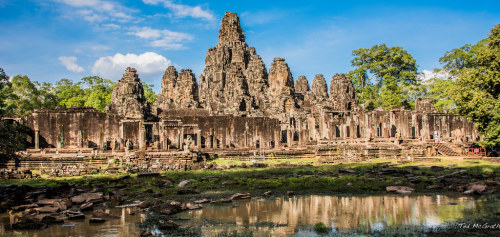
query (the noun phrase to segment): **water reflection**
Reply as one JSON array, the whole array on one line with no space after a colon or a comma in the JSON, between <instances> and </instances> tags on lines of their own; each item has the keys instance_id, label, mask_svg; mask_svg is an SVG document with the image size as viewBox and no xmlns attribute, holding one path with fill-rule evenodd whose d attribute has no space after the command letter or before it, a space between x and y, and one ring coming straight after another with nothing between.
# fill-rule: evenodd
<instances>
[{"instance_id":1,"label":"water reflection","mask_svg":"<svg viewBox=\"0 0 500 237\"><path fill-rule=\"evenodd\" d=\"M264 235L289 235L297 233L300 227L309 226L322 222L334 230L357 229L366 231L379 230L388 227L393 227L405 225L414 225L431 227L440 225L446 221L452 221L462 218L466 209L474 210L478 201L471 197L452 197L443 195L421 196L304 196L282 197L274 199L257 199L242 201L232 205L217 206L207 205L202 209L181 214L181 215L203 224L201 228L205 235L211 235L222 231L226 232L237 231L239 227L244 226ZM216 221L225 225L207 224L211 221ZM473 215L473 212L466 212Z\"/></svg>"},{"instance_id":2,"label":"water reflection","mask_svg":"<svg viewBox=\"0 0 500 237\"><path fill-rule=\"evenodd\" d=\"M117 217L118 218L107 219L107 222L96 224L89 223L88 220L92 213L88 213L87 218L83 220L68 220L63 224L51 224L48 228L40 230L13 230L9 227L17 218L6 213L0 215L0 236L23 236L42 237L49 236L53 237L64 236L101 236L105 237L110 236L139 236L140 232L135 223L141 222L145 220L146 214L138 211L137 209L127 208L114 208L104 210L105 212Z\"/></svg>"}]
</instances>

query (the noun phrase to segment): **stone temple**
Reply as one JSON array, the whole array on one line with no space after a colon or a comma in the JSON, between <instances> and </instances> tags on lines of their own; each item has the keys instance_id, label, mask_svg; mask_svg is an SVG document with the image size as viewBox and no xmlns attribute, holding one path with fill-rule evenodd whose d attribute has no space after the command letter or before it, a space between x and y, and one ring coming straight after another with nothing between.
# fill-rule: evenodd
<instances>
[{"instance_id":1,"label":"stone temple","mask_svg":"<svg viewBox=\"0 0 500 237\"><path fill-rule=\"evenodd\" d=\"M218 45L207 50L204 72L197 78L190 69L179 70L169 65L161 79L161 90L154 105L147 103L137 69L127 68L113 91L111 103L105 114L89 108L49 109L37 110L23 119L34 132L33 149L28 150L34 159L39 154L74 152L80 155L87 151L95 155L111 154L115 156L133 151L155 154L159 157L177 154L181 151L200 151L207 154L253 156L260 154L320 156L325 162L346 159L361 160L368 157L420 157L440 154L449 156L465 154L466 148L479 137L477 131L467 119L457 114L441 113L434 109L433 101L428 99L416 99L415 110L406 110L402 107L394 107L389 110L377 109L370 111L358 106L356 92L350 79L344 74L334 74L328 89L325 75L319 74L314 77L311 86L305 76L300 76L295 80L284 58L275 58L268 70L256 49L248 45L238 17L235 13L226 12L221 24Z\"/></svg>"}]
</instances>

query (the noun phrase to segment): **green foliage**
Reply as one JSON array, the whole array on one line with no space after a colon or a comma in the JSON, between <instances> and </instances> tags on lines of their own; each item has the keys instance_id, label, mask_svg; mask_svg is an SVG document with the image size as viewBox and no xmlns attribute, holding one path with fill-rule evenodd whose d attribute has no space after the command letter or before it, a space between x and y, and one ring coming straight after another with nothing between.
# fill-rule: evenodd
<instances>
[{"instance_id":1,"label":"green foliage","mask_svg":"<svg viewBox=\"0 0 500 237\"><path fill-rule=\"evenodd\" d=\"M6 88L5 93L7 94L6 105L7 110L8 108L8 113L12 113L16 115L23 116L30 113L35 109L42 108L42 106L51 106L55 105L55 100L54 96L50 95L51 91L49 82L42 85L36 81L31 82L30 78L24 75L17 75L11 79L11 85Z\"/></svg>"},{"instance_id":2,"label":"green foliage","mask_svg":"<svg viewBox=\"0 0 500 237\"><path fill-rule=\"evenodd\" d=\"M85 101L84 105L87 106L92 107L102 112L104 112L107 106L111 101L112 90L116 84L110 80L101 78L97 76L92 76L90 77L86 77L82 78L83 84L87 87L83 90L85 91L84 95Z\"/></svg>"},{"instance_id":3,"label":"green foliage","mask_svg":"<svg viewBox=\"0 0 500 237\"><path fill-rule=\"evenodd\" d=\"M26 148L26 139L29 133L29 128L24 125L16 123L12 123L11 121L7 120L0 120L0 163L3 163L11 159L16 157L15 152L23 150Z\"/></svg>"},{"instance_id":4,"label":"green foliage","mask_svg":"<svg viewBox=\"0 0 500 237\"><path fill-rule=\"evenodd\" d=\"M388 47L384 44L379 45L375 45L371 48L361 48L353 51L354 58L350 64L357 68L349 72L349 74L360 97L360 103L368 103L368 107L377 107L381 105L388 109L394 106L405 106L409 107L409 103L412 99L404 88L408 86L416 83L417 66L414 58L405 50L401 47Z\"/></svg>"},{"instance_id":5,"label":"green foliage","mask_svg":"<svg viewBox=\"0 0 500 237\"><path fill-rule=\"evenodd\" d=\"M108 104L110 104L112 91L115 85L112 81L95 76L82 78L82 81L75 83L71 80L67 79L60 79L54 86L50 83L33 81L28 77L24 75L18 75L12 78L10 83L2 69L0 72L0 103L1 107L0 114L11 114L19 116L23 116L31 113L34 109L49 108L53 108L59 106L68 108L71 107L80 107L87 106L92 107L102 112L104 112Z\"/></svg>"},{"instance_id":6,"label":"green foliage","mask_svg":"<svg viewBox=\"0 0 500 237\"><path fill-rule=\"evenodd\" d=\"M477 58L477 54L487 46L488 42L488 38L482 40L475 45L471 46L469 43L457 49L453 49L445 53L445 55L439 59L440 63L444 64L443 68L448 71L453 75L455 75L461 70L467 68L472 68L477 66L478 64Z\"/></svg>"},{"instance_id":7,"label":"green foliage","mask_svg":"<svg viewBox=\"0 0 500 237\"><path fill-rule=\"evenodd\" d=\"M486 146L500 145L500 100L499 96L500 92L500 23L492 29L488 38L480 42L478 46L466 52L473 52L473 57L466 57L466 60L473 61L469 63L453 64L465 67L457 67L455 87L452 90L452 98L456 101L458 111L477 125L479 132L483 134L481 145ZM486 42L485 46L481 45Z\"/></svg>"},{"instance_id":8,"label":"green foliage","mask_svg":"<svg viewBox=\"0 0 500 237\"><path fill-rule=\"evenodd\" d=\"M11 84L8 79L10 78L6 75L6 74L2 68L0 68L0 115L5 114L10 110L6 107L6 101L9 96L9 93L8 93L10 90Z\"/></svg>"},{"instance_id":9,"label":"green foliage","mask_svg":"<svg viewBox=\"0 0 500 237\"><path fill-rule=\"evenodd\" d=\"M80 107L84 106L85 102L85 91L81 87L82 82L75 83L69 79L62 79L57 81L54 89L59 101L58 106L64 107L68 108L73 106L76 107Z\"/></svg>"},{"instance_id":10,"label":"green foliage","mask_svg":"<svg viewBox=\"0 0 500 237\"><path fill-rule=\"evenodd\" d=\"M329 230L324 223L320 222L319 222L314 225L314 231L318 233L319 234L325 234L329 232Z\"/></svg>"},{"instance_id":11,"label":"green foliage","mask_svg":"<svg viewBox=\"0 0 500 237\"><path fill-rule=\"evenodd\" d=\"M434 106L438 111L443 112L456 112L456 106L455 102L452 98L451 94L454 84L455 84L452 78L432 78L427 86L427 90L425 96L433 99L436 101Z\"/></svg>"},{"instance_id":12,"label":"green foliage","mask_svg":"<svg viewBox=\"0 0 500 237\"><path fill-rule=\"evenodd\" d=\"M144 94L148 102L152 104L156 101L157 95L152 89L155 86L152 84L143 84L144 92Z\"/></svg>"}]
</instances>

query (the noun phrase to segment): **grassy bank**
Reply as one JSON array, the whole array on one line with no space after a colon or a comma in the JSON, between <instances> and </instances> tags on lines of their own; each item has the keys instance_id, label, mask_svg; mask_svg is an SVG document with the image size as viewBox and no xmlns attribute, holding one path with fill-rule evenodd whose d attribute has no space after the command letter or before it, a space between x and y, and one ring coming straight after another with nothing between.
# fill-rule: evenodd
<instances>
[{"instance_id":1,"label":"grassy bank","mask_svg":"<svg viewBox=\"0 0 500 237\"><path fill-rule=\"evenodd\" d=\"M223 197L236 192L249 192L253 194L260 194L267 191L272 191L276 194L283 194L288 191L292 191L297 194L355 194L385 192L385 187L396 184L410 186L417 192L442 192L451 191L444 187L439 190L426 188L437 183L440 177L454 175L461 178L466 177L469 182L489 180L493 180L500 175L500 164L486 161L476 161L443 159L439 161L417 162L398 164L391 160L374 159L366 162L338 164L318 164L315 159L270 159L258 161L270 165L265 168L235 168L220 170L180 171L165 172L155 177L139 177L133 173L130 178L115 183L115 179L125 174L100 174L84 176L47 178L23 180L1 180L0 185L13 184L17 185L46 186L56 186L61 182L66 182L84 187L98 188L105 192L120 189L124 195L132 199L144 199L150 197L168 197L174 199L181 199L197 197L203 197L212 198ZM227 159L218 159L210 162L222 166L238 166L244 163L249 164L253 162ZM201 194L178 194L180 190L197 189ZM189 179L196 180L183 188L178 188L177 183ZM385 174L381 172L390 168L394 173ZM433 169L432 166L439 166L445 169Z\"/></svg>"}]
</instances>

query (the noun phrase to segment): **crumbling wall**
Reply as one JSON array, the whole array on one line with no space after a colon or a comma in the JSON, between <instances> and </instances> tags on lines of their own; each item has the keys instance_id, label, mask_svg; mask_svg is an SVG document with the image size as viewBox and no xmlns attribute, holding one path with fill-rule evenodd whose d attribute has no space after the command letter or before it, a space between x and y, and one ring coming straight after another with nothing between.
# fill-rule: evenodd
<instances>
[{"instance_id":1,"label":"crumbling wall","mask_svg":"<svg viewBox=\"0 0 500 237\"><path fill-rule=\"evenodd\" d=\"M102 113L92 108L70 108L68 109L50 109L36 110L31 114L25 117L26 124L39 136L38 148L77 148L79 147L106 148L108 140L110 142L119 137L119 129L120 117L109 114Z\"/></svg>"}]
</instances>

